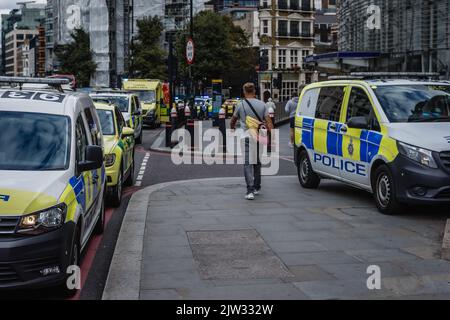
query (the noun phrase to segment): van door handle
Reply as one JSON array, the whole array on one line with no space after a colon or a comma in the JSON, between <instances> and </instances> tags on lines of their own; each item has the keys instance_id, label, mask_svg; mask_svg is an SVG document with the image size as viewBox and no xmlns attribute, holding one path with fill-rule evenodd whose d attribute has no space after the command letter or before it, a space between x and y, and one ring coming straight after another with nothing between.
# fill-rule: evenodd
<instances>
[{"instance_id":1,"label":"van door handle","mask_svg":"<svg viewBox=\"0 0 450 320\"><path fill-rule=\"evenodd\" d=\"M96 174L94 174L93 177L93 184L97 184L99 179L99 176Z\"/></svg>"},{"instance_id":2,"label":"van door handle","mask_svg":"<svg viewBox=\"0 0 450 320\"><path fill-rule=\"evenodd\" d=\"M348 127L344 125L344 126L341 127L340 131L343 133L347 133L348 129Z\"/></svg>"},{"instance_id":3,"label":"van door handle","mask_svg":"<svg viewBox=\"0 0 450 320\"><path fill-rule=\"evenodd\" d=\"M331 123L330 126L330 130L336 131L337 128L335 123Z\"/></svg>"}]
</instances>

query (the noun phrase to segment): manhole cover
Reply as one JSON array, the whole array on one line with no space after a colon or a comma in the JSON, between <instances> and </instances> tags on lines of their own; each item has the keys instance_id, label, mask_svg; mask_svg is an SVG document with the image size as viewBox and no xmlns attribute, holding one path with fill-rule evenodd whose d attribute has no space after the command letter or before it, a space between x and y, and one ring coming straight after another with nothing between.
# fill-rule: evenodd
<instances>
[{"instance_id":1,"label":"manhole cover","mask_svg":"<svg viewBox=\"0 0 450 320\"><path fill-rule=\"evenodd\" d=\"M236 231L207 231L189 232L187 233L194 257L197 263L201 277L206 280L223 279L271 279L291 277L293 276L279 258L272 251L261 237L256 230L240 230Z\"/></svg>"}]
</instances>

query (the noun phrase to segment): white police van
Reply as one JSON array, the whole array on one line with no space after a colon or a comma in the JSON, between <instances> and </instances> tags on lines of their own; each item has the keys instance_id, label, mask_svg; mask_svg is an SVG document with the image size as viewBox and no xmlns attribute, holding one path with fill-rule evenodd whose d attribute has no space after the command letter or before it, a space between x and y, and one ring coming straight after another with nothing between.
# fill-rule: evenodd
<instances>
[{"instance_id":1,"label":"white police van","mask_svg":"<svg viewBox=\"0 0 450 320\"><path fill-rule=\"evenodd\" d=\"M382 213L389 214L400 212L403 204L450 204L450 84L445 82L422 80L382 79L376 80L366 79L365 74L356 74L347 79L321 82L309 85L303 91L300 98L295 124L295 156L300 184L306 188L318 188L321 178L329 178L338 180L373 193L378 208ZM368 78L378 76L373 74Z\"/></svg>"},{"instance_id":2,"label":"white police van","mask_svg":"<svg viewBox=\"0 0 450 320\"><path fill-rule=\"evenodd\" d=\"M91 234L103 232L105 217L104 199L105 185L105 174L102 136L99 119L92 101L88 95L79 93L63 92L62 87L68 80L54 79L16 78L0 77L0 290L10 289L60 285L66 293L73 294L76 288L66 288L65 283L69 275L66 272L69 266L76 266L80 264L80 254L87 244ZM55 87L48 89L37 89L35 85L40 86Z\"/></svg>"}]
</instances>

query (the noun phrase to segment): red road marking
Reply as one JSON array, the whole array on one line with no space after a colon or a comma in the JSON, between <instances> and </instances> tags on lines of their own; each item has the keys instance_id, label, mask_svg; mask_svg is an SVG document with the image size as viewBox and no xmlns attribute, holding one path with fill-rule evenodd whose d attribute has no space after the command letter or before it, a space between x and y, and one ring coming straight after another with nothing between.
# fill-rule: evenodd
<instances>
[{"instance_id":1,"label":"red road marking","mask_svg":"<svg viewBox=\"0 0 450 320\"><path fill-rule=\"evenodd\" d=\"M80 298L81 291L83 288L86 280L88 276L94 260L96 253L103 238L103 235L94 235L90 240L87 247L84 252L83 259L81 266L81 288L74 297L73 297L68 300L79 300ZM111 208L107 208L105 212L105 228L106 228L115 210ZM132 187L126 189L123 193L123 197L125 197L132 194L141 188Z\"/></svg>"}]
</instances>

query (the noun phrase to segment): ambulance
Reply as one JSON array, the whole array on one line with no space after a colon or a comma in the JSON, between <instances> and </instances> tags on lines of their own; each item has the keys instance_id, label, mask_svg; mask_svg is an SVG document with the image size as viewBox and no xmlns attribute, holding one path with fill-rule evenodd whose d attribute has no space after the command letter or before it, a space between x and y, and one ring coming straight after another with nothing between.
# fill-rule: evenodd
<instances>
[{"instance_id":1,"label":"ambulance","mask_svg":"<svg viewBox=\"0 0 450 320\"><path fill-rule=\"evenodd\" d=\"M142 106L143 112L143 121L145 125L155 128L160 126L162 122L169 122L169 111L167 106L164 102L163 84L160 80L144 79L123 79L122 86L123 90L135 93L138 96Z\"/></svg>"},{"instance_id":2,"label":"ambulance","mask_svg":"<svg viewBox=\"0 0 450 320\"><path fill-rule=\"evenodd\" d=\"M347 79L321 82L308 85L301 94L295 122L295 158L300 184L306 188L318 188L321 179L335 179L372 193L379 211L385 214L394 214L402 212L405 205L422 204L450 205L450 83L424 80L382 78L377 80L375 75L356 74Z\"/></svg>"},{"instance_id":3,"label":"ambulance","mask_svg":"<svg viewBox=\"0 0 450 320\"><path fill-rule=\"evenodd\" d=\"M19 78L0 77L0 189L0 290L37 287L58 286L65 294L72 295L76 293L77 286L67 286L67 279L75 274L80 263L81 254L86 247L92 234L103 232L105 221L105 211L104 200L106 184L102 135L99 119L92 101L88 95L80 93L64 92L61 84L67 84L69 80L53 79ZM44 88L36 90L36 85Z\"/></svg>"}]
</instances>

